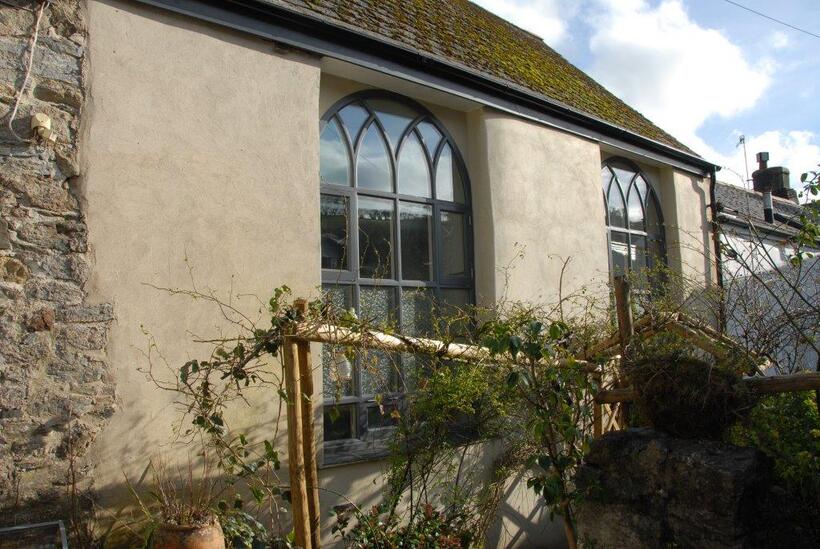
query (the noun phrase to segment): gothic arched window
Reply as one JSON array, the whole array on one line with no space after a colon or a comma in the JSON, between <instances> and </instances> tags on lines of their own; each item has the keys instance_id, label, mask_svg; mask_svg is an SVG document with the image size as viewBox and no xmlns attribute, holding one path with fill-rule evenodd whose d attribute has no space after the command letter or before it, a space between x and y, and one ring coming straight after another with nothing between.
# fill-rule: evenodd
<instances>
[{"instance_id":1,"label":"gothic arched window","mask_svg":"<svg viewBox=\"0 0 820 549\"><path fill-rule=\"evenodd\" d=\"M321 198L321 261L323 288L338 305L356 310L360 317L394 324L403 334L424 335L430 332L430 313L434 303L463 307L473 302L473 283L469 184L461 156L448 132L427 109L410 100L392 93L373 91L356 94L336 104L322 117L320 153ZM390 419L376 413L375 394L382 404L392 398L397 399L412 386L414 357L401 356L365 367L359 359L347 365L343 356L326 351L324 359L325 441L364 439L368 433L383 427Z\"/></svg>"},{"instance_id":2,"label":"gothic arched window","mask_svg":"<svg viewBox=\"0 0 820 549\"><path fill-rule=\"evenodd\" d=\"M652 268L660 262L665 262L665 250L663 220L658 200L652 187L636 165L624 159L610 159L604 163L601 171L610 254L610 274L614 276Z\"/></svg>"}]
</instances>

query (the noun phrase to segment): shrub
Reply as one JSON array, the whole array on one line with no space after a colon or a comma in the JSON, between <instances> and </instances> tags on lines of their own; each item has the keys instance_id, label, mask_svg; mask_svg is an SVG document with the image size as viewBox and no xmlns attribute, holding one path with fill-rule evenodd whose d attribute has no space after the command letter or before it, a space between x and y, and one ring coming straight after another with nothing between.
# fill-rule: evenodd
<instances>
[{"instance_id":1,"label":"shrub","mask_svg":"<svg viewBox=\"0 0 820 549\"><path fill-rule=\"evenodd\" d=\"M358 511L354 513L356 524L349 529L351 516L347 514L340 514L332 531L339 535L347 547L355 549L397 549L401 548L440 549L457 549L473 547L476 541L468 526L469 518L461 514L436 510L432 505L427 504L405 525L400 525L398 515L389 511L385 506L373 507L369 513Z\"/></svg>"},{"instance_id":2,"label":"shrub","mask_svg":"<svg viewBox=\"0 0 820 549\"><path fill-rule=\"evenodd\" d=\"M753 403L751 397L742 385L740 376L727 367L713 365L701 359L678 352L640 358L631 365L629 371L638 394L637 403L638 413L647 419L653 427L680 438L696 438L719 439L729 427L743 417Z\"/></svg>"},{"instance_id":3,"label":"shrub","mask_svg":"<svg viewBox=\"0 0 820 549\"><path fill-rule=\"evenodd\" d=\"M782 394L763 398L751 411L748 420L732 429L728 435L728 440L737 445L757 447L772 459L775 474L781 483L790 493L807 503L820 508L820 421L815 394L807 392Z\"/></svg>"}]
</instances>

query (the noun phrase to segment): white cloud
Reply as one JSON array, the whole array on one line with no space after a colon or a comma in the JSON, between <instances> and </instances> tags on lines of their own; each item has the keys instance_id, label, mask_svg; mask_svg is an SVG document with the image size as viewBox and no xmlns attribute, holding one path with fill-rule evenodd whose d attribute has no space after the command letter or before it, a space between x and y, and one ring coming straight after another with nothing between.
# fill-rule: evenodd
<instances>
[{"instance_id":1,"label":"white cloud","mask_svg":"<svg viewBox=\"0 0 820 549\"><path fill-rule=\"evenodd\" d=\"M769 166L786 166L791 171L791 186L796 190L801 190L800 175L808 171L816 171L820 162L820 142L817 135L808 131L767 131L759 135L746 137L746 147L749 157L749 174L757 168L755 157L756 153L765 151L770 154ZM742 146L736 148L731 155L720 155L716 153L712 160L727 168L718 175L721 181L742 186L745 178L745 166Z\"/></svg>"},{"instance_id":2,"label":"white cloud","mask_svg":"<svg viewBox=\"0 0 820 549\"><path fill-rule=\"evenodd\" d=\"M583 36L579 15L584 16L592 33L589 44L592 61L585 69L606 87L709 160L726 167L719 177L727 182L742 185L744 176L735 176L745 172L742 148L738 147L729 154L723 154L714 145L725 151L735 144L709 144L697 134L705 121L714 116L729 119L753 108L770 86L776 65L772 58L764 57L752 64L740 47L721 31L703 26L689 17L683 0L662 0L650 3L646 0L473 0L480 5L515 24L540 36L551 46L576 36ZM750 156L750 172L755 168L754 156L756 152L769 151L772 165L784 165L792 171L792 187L798 188L800 173L814 169L820 161L820 136L812 132L775 130L747 137L747 149ZM762 44L774 55L791 46L789 35L775 30ZM777 69L784 70L789 59L778 59ZM804 93L814 93L814 87L804 85Z\"/></svg>"},{"instance_id":3,"label":"white cloud","mask_svg":"<svg viewBox=\"0 0 820 549\"><path fill-rule=\"evenodd\" d=\"M700 26L690 18L680 0L664 0L655 8L643 0L597 0L599 11L589 20L594 32L589 45L594 58L591 72L600 82L660 126L697 150L705 153L705 143L697 137L697 130L711 116L731 117L754 106L770 84L773 62L765 59L755 65L748 62L741 49L719 31Z\"/></svg>"},{"instance_id":4,"label":"white cloud","mask_svg":"<svg viewBox=\"0 0 820 549\"><path fill-rule=\"evenodd\" d=\"M781 31L776 31L772 33L769 39L769 43L772 48L776 50L779 50L787 48L791 45L790 37L785 33Z\"/></svg>"},{"instance_id":5,"label":"white cloud","mask_svg":"<svg viewBox=\"0 0 820 549\"><path fill-rule=\"evenodd\" d=\"M548 44L554 46L566 38L568 33L568 23L577 8L576 3L571 0L472 0L477 4L520 27L539 36Z\"/></svg>"}]
</instances>

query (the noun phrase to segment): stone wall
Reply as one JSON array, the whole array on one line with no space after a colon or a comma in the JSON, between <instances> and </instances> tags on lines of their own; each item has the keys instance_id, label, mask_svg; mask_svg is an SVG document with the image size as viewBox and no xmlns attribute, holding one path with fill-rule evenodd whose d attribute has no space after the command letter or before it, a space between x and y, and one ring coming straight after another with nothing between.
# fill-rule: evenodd
<instances>
[{"instance_id":1,"label":"stone wall","mask_svg":"<svg viewBox=\"0 0 820 549\"><path fill-rule=\"evenodd\" d=\"M816 532L806 528L799 516L803 511L790 502L787 494L773 482L771 464L764 454L754 448L742 448L715 441L677 439L649 429L631 429L626 431L612 432L595 441L577 477L579 487L590 492L577 508L578 532L583 546L602 549L619 547L640 548L672 547L719 548L817 547Z\"/></svg>"},{"instance_id":2,"label":"stone wall","mask_svg":"<svg viewBox=\"0 0 820 549\"><path fill-rule=\"evenodd\" d=\"M17 0L18 8L0 3L0 231L0 509L4 510L0 524L28 522L55 516L66 517L64 506L67 493L70 463L76 466L78 477L88 477L88 466L81 460L87 448L114 410L115 392L104 350L113 313L112 305L87 303L85 286L93 265L78 182L80 116L83 108L87 33L82 0L55 0L44 12L29 83L13 127L17 134L30 142L20 142L6 127L17 91L23 82L38 1ZM54 143L33 138L29 118L38 111L50 115L57 137Z\"/></svg>"}]
</instances>

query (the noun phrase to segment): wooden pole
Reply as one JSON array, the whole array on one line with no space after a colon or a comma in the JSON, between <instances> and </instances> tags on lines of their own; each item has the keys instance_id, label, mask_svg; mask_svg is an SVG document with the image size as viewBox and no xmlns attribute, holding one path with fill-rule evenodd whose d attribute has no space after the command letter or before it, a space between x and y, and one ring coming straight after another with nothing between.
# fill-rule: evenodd
<instances>
[{"instance_id":1,"label":"wooden pole","mask_svg":"<svg viewBox=\"0 0 820 549\"><path fill-rule=\"evenodd\" d=\"M773 394L791 392L811 391L820 389L820 373L810 372L777 376L744 378L742 382L752 393L761 394ZM637 396L636 390L628 387L601 391L595 397L596 403L607 404L633 401Z\"/></svg>"},{"instance_id":2,"label":"wooden pole","mask_svg":"<svg viewBox=\"0 0 820 549\"><path fill-rule=\"evenodd\" d=\"M285 337L283 343L283 361L286 389L288 398L287 410L289 469L292 513L296 545L305 549L312 549L309 528L309 516L307 490L305 472L302 407L301 403L302 397L300 378L298 371L298 354L295 343L291 337Z\"/></svg>"},{"instance_id":3,"label":"wooden pole","mask_svg":"<svg viewBox=\"0 0 820 549\"><path fill-rule=\"evenodd\" d=\"M299 374L303 396L300 400L302 406L303 448L307 488L310 536L313 549L319 549L321 545L319 489L317 455L315 432L315 421L313 373L312 357L310 349L310 342L300 340L297 344L298 352ZM305 315L307 311L307 301L299 298L295 303L296 309Z\"/></svg>"},{"instance_id":4,"label":"wooden pole","mask_svg":"<svg viewBox=\"0 0 820 549\"><path fill-rule=\"evenodd\" d=\"M614 277L614 288L618 326L621 349L622 356L626 357L629 346L635 333L633 319L631 303L631 291L629 279L624 275Z\"/></svg>"},{"instance_id":5,"label":"wooden pole","mask_svg":"<svg viewBox=\"0 0 820 549\"><path fill-rule=\"evenodd\" d=\"M624 365L631 352L631 346L635 333L632 311L630 282L624 274L614 278L616 309L621 351L621 359L618 363L618 376L614 387L619 388L627 386L630 382ZM627 428L629 412L627 404L621 403L616 412L618 423L621 428Z\"/></svg>"},{"instance_id":6,"label":"wooden pole","mask_svg":"<svg viewBox=\"0 0 820 549\"><path fill-rule=\"evenodd\" d=\"M596 398L593 404L593 438L600 438L603 434L603 403L599 402ZM592 375L600 391L603 381L603 377L601 372L599 372Z\"/></svg>"},{"instance_id":7,"label":"wooden pole","mask_svg":"<svg viewBox=\"0 0 820 549\"><path fill-rule=\"evenodd\" d=\"M304 325L299 327L293 338L299 340L338 345L355 345L384 351L428 354L459 361L481 361L495 363L517 363L509 352L494 355L485 347L413 337L390 334L376 331L355 331L348 328L326 324L316 326ZM597 371L597 365L581 359L542 360L542 364L558 367L578 366L584 371L590 373Z\"/></svg>"}]
</instances>

